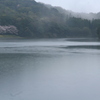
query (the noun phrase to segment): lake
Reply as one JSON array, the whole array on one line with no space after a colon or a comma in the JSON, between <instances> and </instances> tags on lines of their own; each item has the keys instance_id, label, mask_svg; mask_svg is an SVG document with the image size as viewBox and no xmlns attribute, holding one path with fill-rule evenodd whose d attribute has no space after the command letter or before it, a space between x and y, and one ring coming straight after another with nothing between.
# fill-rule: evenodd
<instances>
[{"instance_id":1,"label":"lake","mask_svg":"<svg viewBox=\"0 0 100 100\"><path fill-rule=\"evenodd\" d=\"M10 39L4 40L0 40L0 100L99 100L100 98L100 44L97 40L89 39L68 39L63 39L29 39L18 39L8 40Z\"/></svg>"}]
</instances>

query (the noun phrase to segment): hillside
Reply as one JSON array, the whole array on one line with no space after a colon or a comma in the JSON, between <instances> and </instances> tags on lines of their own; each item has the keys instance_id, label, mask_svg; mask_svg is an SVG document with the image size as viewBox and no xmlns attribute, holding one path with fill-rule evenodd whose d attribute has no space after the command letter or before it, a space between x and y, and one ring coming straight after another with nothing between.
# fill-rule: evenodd
<instances>
[{"instance_id":1,"label":"hillside","mask_svg":"<svg viewBox=\"0 0 100 100\"><path fill-rule=\"evenodd\" d=\"M96 13L91 13L93 12L89 13L79 13L67 10L64 9L60 7L55 7L58 11L66 16L79 18L91 20L96 19L100 19L100 12Z\"/></svg>"},{"instance_id":2,"label":"hillside","mask_svg":"<svg viewBox=\"0 0 100 100\"><path fill-rule=\"evenodd\" d=\"M77 18L77 16L75 16L66 11L66 13L57 7L48 6L44 4L36 2L37 1L31 0L0 0L0 34L14 34L23 37L43 38L68 37L97 37L96 30L99 26L100 20L99 18L93 19L95 20L91 20L84 18L84 19L81 17ZM16 32L13 31L16 30ZM13 28L10 27L12 26ZM69 15L71 16L68 16Z\"/></svg>"}]
</instances>

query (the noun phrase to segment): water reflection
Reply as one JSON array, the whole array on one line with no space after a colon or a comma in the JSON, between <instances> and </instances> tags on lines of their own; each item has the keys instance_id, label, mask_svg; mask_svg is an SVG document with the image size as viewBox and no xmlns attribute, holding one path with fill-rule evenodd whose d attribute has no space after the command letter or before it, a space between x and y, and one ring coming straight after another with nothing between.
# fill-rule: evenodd
<instances>
[{"instance_id":1,"label":"water reflection","mask_svg":"<svg viewBox=\"0 0 100 100\"><path fill-rule=\"evenodd\" d=\"M63 48L67 45L69 45L68 43L60 40L59 42L58 39L56 43L51 41L48 42L43 45L44 41L40 42L38 40L37 47L35 43L29 42L24 44L24 48L20 46L24 43L20 42L21 44L17 43L16 49L15 49L12 46L12 44L9 45L9 50L7 49L3 52L2 49L4 47L1 47L0 52L4 53L0 53L0 98L3 100L96 100L100 98L100 94L99 96L100 90L100 54L99 56L100 51L99 50L94 52L94 54L93 55L93 50L92 48L88 48L76 47L76 45L77 44L85 46L81 43L77 42L73 43L68 41L69 42L72 47L74 43L75 47L71 48ZM73 52L71 51L76 52L76 50L80 51L81 53L71 53ZM31 51L28 45L27 47L27 43L28 44L32 45L31 46ZM47 43L49 43L49 47L47 47ZM98 43L94 43L98 45L100 44ZM91 44L89 43L87 42L87 44ZM82 52L84 51L84 55ZM91 52L92 50L92 53L88 53ZM97 50L96 47L95 50Z\"/></svg>"}]
</instances>

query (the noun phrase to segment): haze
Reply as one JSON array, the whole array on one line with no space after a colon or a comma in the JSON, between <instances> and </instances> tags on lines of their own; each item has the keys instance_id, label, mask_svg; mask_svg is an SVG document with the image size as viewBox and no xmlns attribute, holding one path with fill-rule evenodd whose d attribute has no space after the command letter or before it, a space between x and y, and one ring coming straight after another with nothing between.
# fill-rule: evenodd
<instances>
[{"instance_id":1,"label":"haze","mask_svg":"<svg viewBox=\"0 0 100 100\"><path fill-rule=\"evenodd\" d=\"M75 12L83 12L90 13L91 12L96 13L100 12L100 1L98 0L35 0L38 2L42 2L46 4L51 4L53 6L59 6L67 10L71 10Z\"/></svg>"}]
</instances>

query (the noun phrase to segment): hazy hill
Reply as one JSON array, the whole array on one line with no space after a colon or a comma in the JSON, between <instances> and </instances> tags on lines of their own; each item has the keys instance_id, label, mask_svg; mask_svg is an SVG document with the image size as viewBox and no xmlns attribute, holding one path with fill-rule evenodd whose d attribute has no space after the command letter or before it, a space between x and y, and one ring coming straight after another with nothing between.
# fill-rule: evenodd
<instances>
[{"instance_id":1,"label":"hazy hill","mask_svg":"<svg viewBox=\"0 0 100 100\"><path fill-rule=\"evenodd\" d=\"M62 13L66 15L66 16L79 18L91 20L96 19L100 19L100 12L96 13L78 13L66 10L60 7L56 7L57 10Z\"/></svg>"},{"instance_id":2,"label":"hazy hill","mask_svg":"<svg viewBox=\"0 0 100 100\"><path fill-rule=\"evenodd\" d=\"M69 11L67 11L59 7L53 7L50 5L46 5L42 3L39 3L34 0L0 0L0 34L12 34L13 30L17 29L15 35L18 35L24 37L42 38L61 37L96 37L96 30L99 25L100 21L99 19L100 13L96 14L91 13L91 14L82 14L82 13L80 14ZM95 19L93 20L89 20L87 19ZM14 28L9 28L12 26ZM93 16L90 18L91 15ZM10 32L8 31L9 29L10 31Z\"/></svg>"},{"instance_id":3,"label":"hazy hill","mask_svg":"<svg viewBox=\"0 0 100 100\"><path fill-rule=\"evenodd\" d=\"M58 11L66 16L71 17L81 18L91 20L96 19L100 19L100 12L96 13L91 13L93 12L89 13L79 13L68 10L61 8L63 7L49 5L47 4L43 4L47 7L50 8L54 8L58 10Z\"/></svg>"}]
</instances>

